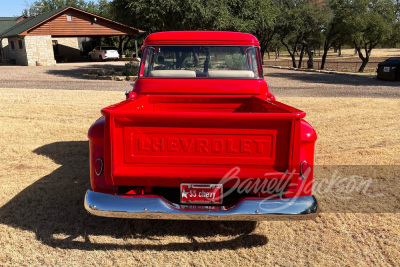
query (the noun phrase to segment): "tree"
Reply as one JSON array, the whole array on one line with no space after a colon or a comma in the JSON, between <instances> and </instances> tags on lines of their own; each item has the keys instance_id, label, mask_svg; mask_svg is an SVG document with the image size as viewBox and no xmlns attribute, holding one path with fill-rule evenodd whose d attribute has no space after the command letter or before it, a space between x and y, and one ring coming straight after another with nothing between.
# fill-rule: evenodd
<instances>
[{"instance_id":1,"label":"tree","mask_svg":"<svg viewBox=\"0 0 400 267\"><path fill-rule=\"evenodd\" d=\"M211 17L204 8L203 1L197 0L176 0L172 1L168 0L139 0L135 1L127 0L115 0L111 3L112 7L112 11L115 17L119 22L139 28L147 32L147 34L160 31L165 31L191 29L198 29L210 27L210 22L205 19ZM210 3L212 6L214 3Z\"/></svg>"},{"instance_id":2,"label":"tree","mask_svg":"<svg viewBox=\"0 0 400 267\"><path fill-rule=\"evenodd\" d=\"M301 20L300 23L300 28L298 32L299 43L302 45L302 49L308 54L307 68L314 68L313 61L314 54L313 49L313 45L319 44L321 39L321 33L324 26L329 22L330 16L330 8L324 3L320 1L314 0L310 0L306 1L302 1L299 11Z\"/></svg>"},{"instance_id":3,"label":"tree","mask_svg":"<svg viewBox=\"0 0 400 267\"><path fill-rule=\"evenodd\" d=\"M329 0L328 5L330 8L329 13L327 13L327 21L322 29L322 33L324 37L323 52L320 69L324 69L325 65L326 59L329 49L336 45L337 46L341 46L345 41L345 36L349 36L346 28L343 24L343 20L345 19L346 12L345 12L348 5L348 0Z\"/></svg>"},{"instance_id":4,"label":"tree","mask_svg":"<svg viewBox=\"0 0 400 267\"><path fill-rule=\"evenodd\" d=\"M224 2L224 6L228 9L223 14L228 22L222 23L218 26L223 29L250 33L256 36L260 43L260 48L262 56L263 57L270 43L277 32L276 25L276 21L280 14L279 6L276 1L262 0L232 0Z\"/></svg>"},{"instance_id":5,"label":"tree","mask_svg":"<svg viewBox=\"0 0 400 267\"><path fill-rule=\"evenodd\" d=\"M145 30L147 34L159 31L182 30L226 30L252 33L259 39L262 55L266 51L268 44L276 32L274 27L275 21L279 14L279 10L273 0L228 0L214 1L192 0L114 0L112 3L112 11L118 21Z\"/></svg>"},{"instance_id":6,"label":"tree","mask_svg":"<svg viewBox=\"0 0 400 267\"><path fill-rule=\"evenodd\" d=\"M100 0L98 4L92 1L87 2L83 0L37 0L30 4L28 8L23 11L23 15L36 16L46 12L69 6L72 6L92 13L99 14L99 8L101 5L103 9L108 4L106 0Z\"/></svg>"},{"instance_id":7,"label":"tree","mask_svg":"<svg viewBox=\"0 0 400 267\"><path fill-rule=\"evenodd\" d=\"M349 42L353 44L362 63L359 69L359 72L363 72L364 68L368 63L372 50L380 43L387 41L392 36L392 32L396 21L396 12L394 2L390 0L376 0L372 1L364 0L353 0L347 9L346 15L346 19L344 19L344 27L350 32L349 37Z\"/></svg>"},{"instance_id":8,"label":"tree","mask_svg":"<svg viewBox=\"0 0 400 267\"><path fill-rule=\"evenodd\" d=\"M322 28L327 23L329 16L329 7L320 1L314 0L280 0L281 8L286 16L282 16L278 24L280 40L287 50L292 59L292 63L293 67L301 67L304 53L308 54L307 68L313 68L313 59L314 55L313 50L313 46L320 43ZM296 63L296 55L300 48L300 57L298 65Z\"/></svg>"},{"instance_id":9,"label":"tree","mask_svg":"<svg viewBox=\"0 0 400 267\"><path fill-rule=\"evenodd\" d=\"M286 16L281 16L277 21L276 26L280 42L281 42L288 52L292 60L292 65L295 69L297 67L296 58L296 54L298 49L299 43L298 38L298 34L300 30L299 23L301 20L300 15L298 11L297 4L297 0L279 0L279 7L282 12Z\"/></svg>"}]
</instances>

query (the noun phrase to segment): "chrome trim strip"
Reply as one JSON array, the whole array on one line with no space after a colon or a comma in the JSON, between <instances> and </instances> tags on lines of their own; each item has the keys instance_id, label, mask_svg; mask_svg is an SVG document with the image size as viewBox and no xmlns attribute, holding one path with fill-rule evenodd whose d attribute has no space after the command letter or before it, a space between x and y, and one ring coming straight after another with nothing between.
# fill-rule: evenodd
<instances>
[{"instance_id":1,"label":"chrome trim strip","mask_svg":"<svg viewBox=\"0 0 400 267\"><path fill-rule=\"evenodd\" d=\"M307 178L308 177L303 175L305 175L302 170L302 166L303 164L307 164L309 163L305 160L303 160L300 164L300 168L299 170L300 176L303 180ZM310 166L309 167L310 169Z\"/></svg>"},{"instance_id":2,"label":"chrome trim strip","mask_svg":"<svg viewBox=\"0 0 400 267\"><path fill-rule=\"evenodd\" d=\"M155 195L144 196L142 195L125 197L95 192L88 190L86 194L84 206L88 212L94 215L106 217L127 218L158 219L181 220L225 220L244 221L301 219L310 219L315 218L318 212L318 205L315 196L307 196L284 199L249 198L241 201L236 205L232 207L219 206L220 210L213 210L217 206L200 206L198 210L196 205L183 205L175 204Z\"/></svg>"},{"instance_id":3,"label":"chrome trim strip","mask_svg":"<svg viewBox=\"0 0 400 267\"><path fill-rule=\"evenodd\" d=\"M100 161L101 167L99 172L97 171L96 166L96 165L94 167L95 172L97 176L100 176L102 174L104 166L103 161L101 158L97 158L95 162L95 164L96 164L97 161Z\"/></svg>"}]
</instances>

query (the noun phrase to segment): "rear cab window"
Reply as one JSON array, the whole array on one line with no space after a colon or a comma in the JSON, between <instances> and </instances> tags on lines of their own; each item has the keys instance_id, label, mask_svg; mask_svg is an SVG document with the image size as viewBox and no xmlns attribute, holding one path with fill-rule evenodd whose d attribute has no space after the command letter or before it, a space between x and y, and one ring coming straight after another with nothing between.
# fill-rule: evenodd
<instances>
[{"instance_id":1,"label":"rear cab window","mask_svg":"<svg viewBox=\"0 0 400 267\"><path fill-rule=\"evenodd\" d=\"M153 78L225 78L258 79L262 77L262 68L259 63L260 61L260 55L258 47L254 46L146 46L144 52L140 77Z\"/></svg>"}]
</instances>

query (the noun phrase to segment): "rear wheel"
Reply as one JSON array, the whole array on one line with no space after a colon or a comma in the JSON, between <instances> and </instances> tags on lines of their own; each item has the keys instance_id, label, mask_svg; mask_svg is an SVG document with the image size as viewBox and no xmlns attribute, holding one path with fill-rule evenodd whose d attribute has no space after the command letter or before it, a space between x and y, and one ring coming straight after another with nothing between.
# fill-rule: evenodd
<instances>
[{"instance_id":1,"label":"rear wheel","mask_svg":"<svg viewBox=\"0 0 400 267\"><path fill-rule=\"evenodd\" d=\"M92 57L89 55L88 57L89 61L93 61Z\"/></svg>"},{"instance_id":2,"label":"rear wheel","mask_svg":"<svg viewBox=\"0 0 400 267\"><path fill-rule=\"evenodd\" d=\"M100 62L104 60L103 59L101 55L99 55L99 60Z\"/></svg>"}]
</instances>

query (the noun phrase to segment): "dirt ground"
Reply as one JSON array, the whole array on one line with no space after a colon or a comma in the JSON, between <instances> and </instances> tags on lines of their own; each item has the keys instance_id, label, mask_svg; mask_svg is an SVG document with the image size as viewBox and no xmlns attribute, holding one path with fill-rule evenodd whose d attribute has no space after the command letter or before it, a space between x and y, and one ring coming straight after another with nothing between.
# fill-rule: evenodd
<instances>
[{"instance_id":1,"label":"dirt ground","mask_svg":"<svg viewBox=\"0 0 400 267\"><path fill-rule=\"evenodd\" d=\"M123 100L124 96L121 92L79 90L8 89L4 88L0 90L1 115L0 124L0 163L2 167L0 174L0 265L159 265L174 266L179 265L326 265L400 265L400 209L399 204L400 126L398 122L399 100L387 98L337 98L316 96L312 97L279 97L278 100L306 111L308 120L315 128L319 137L317 141L315 179L319 184L338 172L343 176L357 175L374 180L368 191L369 195L362 192L352 193L353 199L348 201L338 198L336 194L348 192L338 185L329 193L319 190L315 192L321 207L321 212L315 221L270 221L257 223L247 222L162 221L111 219L91 216L83 208L84 193L89 188L88 173L88 152L87 131L92 122L100 116L99 110L107 105Z\"/></svg>"}]
</instances>

